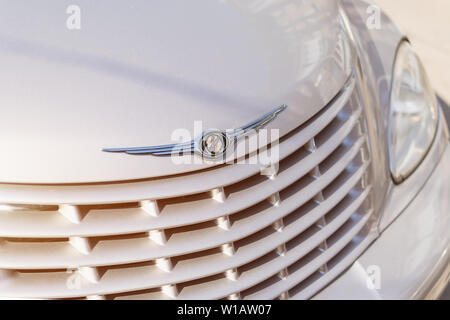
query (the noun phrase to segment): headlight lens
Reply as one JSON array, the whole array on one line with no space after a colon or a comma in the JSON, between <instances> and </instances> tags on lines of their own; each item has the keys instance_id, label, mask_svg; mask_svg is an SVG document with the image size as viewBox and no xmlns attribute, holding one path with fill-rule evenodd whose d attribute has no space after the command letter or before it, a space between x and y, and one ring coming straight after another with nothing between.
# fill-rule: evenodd
<instances>
[{"instance_id":1,"label":"headlight lens","mask_svg":"<svg viewBox=\"0 0 450 320\"><path fill-rule=\"evenodd\" d=\"M403 42L400 46L397 54L392 83L390 106L389 139L390 166L392 175L395 182L399 183L406 179L417 167L426 155L436 135L438 119L438 114L435 95L422 64L408 42Z\"/></svg>"}]
</instances>

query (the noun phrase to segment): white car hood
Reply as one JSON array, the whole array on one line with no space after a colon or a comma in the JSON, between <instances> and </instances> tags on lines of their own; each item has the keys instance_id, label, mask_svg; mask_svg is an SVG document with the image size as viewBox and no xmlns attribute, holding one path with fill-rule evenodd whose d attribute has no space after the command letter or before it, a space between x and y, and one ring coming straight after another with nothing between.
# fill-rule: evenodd
<instances>
[{"instance_id":1,"label":"white car hood","mask_svg":"<svg viewBox=\"0 0 450 320\"><path fill-rule=\"evenodd\" d=\"M195 120L202 120L204 128L235 128L254 120L282 104L290 106L270 125L286 133L307 120L331 100L343 85L349 73L341 43L342 33L337 0L264 1L250 0L182 0L148 1L77 0L81 12L81 30L70 30L66 28L67 8L72 2L46 0L36 1L16 0L3 3L0 16L0 182L21 183L82 183L141 179L196 170L205 166L173 164L170 158L109 153L101 151L106 147L133 147L173 143L171 136L174 129L183 128L193 131Z\"/></svg>"}]
</instances>

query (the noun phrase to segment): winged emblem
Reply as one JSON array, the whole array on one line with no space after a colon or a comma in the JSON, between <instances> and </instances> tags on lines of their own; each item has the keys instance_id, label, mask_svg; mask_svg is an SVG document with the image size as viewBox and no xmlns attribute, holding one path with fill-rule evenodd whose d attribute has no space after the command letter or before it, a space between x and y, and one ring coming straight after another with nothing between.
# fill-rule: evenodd
<instances>
[{"instance_id":1,"label":"winged emblem","mask_svg":"<svg viewBox=\"0 0 450 320\"><path fill-rule=\"evenodd\" d=\"M146 155L161 156L178 155L196 153L204 157L211 159L216 159L224 155L231 145L232 145L238 140L248 135L251 131L260 129L272 121L282 112L287 108L287 105L282 105L269 112L256 120L236 129L224 131L216 130L209 130L202 133L200 137L190 141L182 143L154 146L123 148L106 148L102 150L106 152L125 153L132 155Z\"/></svg>"}]
</instances>

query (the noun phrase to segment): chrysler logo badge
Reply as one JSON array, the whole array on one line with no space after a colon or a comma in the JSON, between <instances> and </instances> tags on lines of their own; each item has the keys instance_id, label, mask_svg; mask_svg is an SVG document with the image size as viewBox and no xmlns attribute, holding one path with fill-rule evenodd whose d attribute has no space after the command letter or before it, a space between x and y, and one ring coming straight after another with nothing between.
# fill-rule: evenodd
<instances>
[{"instance_id":1,"label":"chrysler logo badge","mask_svg":"<svg viewBox=\"0 0 450 320\"><path fill-rule=\"evenodd\" d=\"M224 154L230 145L230 140L228 136L225 132L217 131L206 131L202 136L199 142L199 147L204 157L210 158L214 159Z\"/></svg>"},{"instance_id":2,"label":"chrysler logo badge","mask_svg":"<svg viewBox=\"0 0 450 320\"><path fill-rule=\"evenodd\" d=\"M114 152L125 153L133 155L145 155L162 156L179 155L192 153L196 153L203 157L214 160L222 159L224 155L237 140L248 135L253 130L257 130L263 127L276 118L282 112L287 108L287 105L283 105L266 114L258 119L243 126L229 131L211 130L203 132L201 136L196 139L183 143L155 146L127 148L107 148L102 150L106 152Z\"/></svg>"}]
</instances>

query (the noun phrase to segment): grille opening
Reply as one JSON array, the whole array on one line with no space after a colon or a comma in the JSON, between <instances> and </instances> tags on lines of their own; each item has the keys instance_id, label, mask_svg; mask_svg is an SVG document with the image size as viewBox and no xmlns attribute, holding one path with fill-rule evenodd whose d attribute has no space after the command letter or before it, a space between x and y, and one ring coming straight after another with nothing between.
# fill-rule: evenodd
<instances>
[{"instance_id":1,"label":"grille opening","mask_svg":"<svg viewBox=\"0 0 450 320\"><path fill-rule=\"evenodd\" d=\"M353 159L351 163L347 166L347 168L343 171L333 180L331 184L327 186L323 191L322 189L322 193L325 199L328 199L341 188L341 186L347 182L360 167L360 162L357 155L357 157Z\"/></svg>"},{"instance_id":2,"label":"grille opening","mask_svg":"<svg viewBox=\"0 0 450 320\"><path fill-rule=\"evenodd\" d=\"M347 172L348 171L351 173L353 173L357 171L357 170L365 165L364 158L363 160L361 152L358 152L358 153L352 161L347 168Z\"/></svg>"},{"instance_id":3,"label":"grille opening","mask_svg":"<svg viewBox=\"0 0 450 320\"><path fill-rule=\"evenodd\" d=\"M148 238L148 233L144 232L139 233L124 234L118 235L112 235L96 237L89 237L89 238L93 243L97 243L103 241L109 241L118 240L131 239Z\"/></svg>"},{"instance_id":4,"label":"grille opening","mask_svg":"<svg viewBox=\"0 0 450 320\"><path fill-rule=\"evenodd\" d=\"M317 225L313 225L286 243L286 248L288 251L293 249L304 243L321 230Z\"/></svg>"},{"instance_id":5,"label":"grille opening","mask_svg":"<svg viewBox=\"0 0 450 320\"><path fill-rule=\"evenodd\" d=\"M322 253L319 248L315 248L310 252L306 255L298 260L292 264L287 268L289 274L292 274L300 270L320 256Z\"/></svg>"},{"instance_id":6,"label":"grille opening","mask_svg":"<svg viewBox=\"0 0 450 320\"><path fill-rule=\"evenodd\" d=\"M175 268L178 264L189 263L193 261L193 260L197 260L205 258L209 259L213 257L211 256L217 255L221 255L223 254L220 248L216 247L218 248L214 248L206 250L191 253L183 254L185 255L174 256L170 257L172 264L173 268Z\"/></svg>"},{"instance_id":7,"label":"grille opening","mask_svg":"<svg viewBox=\"0 0 450 320\"><path fill-rule=\"evenodd\" d=\"M150 260L152 261L147 261L131 263L116 265L101 266L97 267L97 269L100 279L104 276L107 272L115 270L134 269L138 269L142 268L147 269L150 267L155 267L156 269L156 265L154 260ZM132 271L136 271L138 270L134 270Z\"/></svg>"},{"instance_id":8,"label":"grille opening","mask_svg":"<svg viewBox=\"0 0 450 320\"><path fill-rule=\"evenodd\" d=\"M265 264L279 257L278 253L274 250L273 250L268 253L252 261L251 262L239 267L238 271L241 275L253 270L254 269L260 267Z\"/></svg>"},{"instance_id":9,"label":"grille opening","mask_svg":"<svg viewBox=\"0 0 450 320\"><path fill-rule=\"evenodd\" d=\"M57 276L61 274L62 273L66 273L68 274L72 272L75 272L75 269L70 269L63 268L65 269L59 268L57 269L19 269L15 270L17 273L22 274L42 274L44 277L44 275Z\"/></svg>"},{"instance_id":10,"label":"grille opening","mask_svg":"<svg viewBox=\"0 0 450 320\"><path fill-rule=\"evenodd\" d=\"M223 273L219 273L221 274L218 274L193 280L185 282L179 283L177 285L177 289L181 294L183 290L188 289L192 287L199 286L205 286L209 288L213 287L216 285L213 283L217 283L217 281L223 280L225 279L225 275Z\"/></svg>"},{"instance_id":11,"label":"grille opening","mask_svg":"<svg viewBox=\"0 0 450 320\"><path fill-rule=\"evenodd\" d=\"M311 199L299 208L295 210L283 218L285 226L288 226L293 223L297 221L301 218L306 215L319 206L319 204L312 199Z\"/></svg>"},{"instance_id":12,"label":"grille opening","mask_svg":"<svg viewBox=\"0 0 450 320\"><path fill-rule=\"evenodd\" d=\"M355 142L357 142L360 138L364 136L364 131L362 131L361 126L361 118L359 118L350 132L350 134L344 139L343 144L348 147L349 147L353 146Z\"/></svg>"},{"instance_id":13,"label":"grille opening","mask_svg":"<svg viewBox=\"0 0 450 320\"><path fill-rule=\"evenodd\" d=\"M311 285L312 284L321 278L324 275L318 270L311 275L307 278L298 284L288 291L289 295L291 297L301 292Z\"/></svg>"},{"instance_id":14,"label":"grille opening","mask_svg":"<svg viewBox=\"0 0 450 320\"><path fill-rule=\"evenodd\" d=\"M298 180L279 192L280 197L281 201L283 201L303 190L316 179L310 175L308 174Z\"/></svg>"},{"instance_id":15,"label":"grille opening","mask_svg":"<svg viewBox=\"0 0 450 320\"><path fill-rule=\"evenodd\" d=\"M240 221L244 221L248 219L250 219L262 212L273 207L273 205L268 201L263 201L253 206L236 213L233 214L229 216L231 226L235 223Z\"/></svg>"},{"instance_id":16,"label":"grille opening","mask_svg":"<svg viewBox=\"0 0 450 320\"><path fill-rule=\"evenodd\" d=\"M358 212L360 212L365 214L370 212L372 208L372 203L373 197L372 199L373 193L369 192L360 207ZM366 190L369 189L370 191L371 186L367 187L365 187L363 183L363 179L361 179L357 185L351 193L352 196L356 198L357 197Z\"/></svg>"},{"instance_id":17,"label":"grille opening","mask_svg":"<svg viewBox=\"0 0 450 320\"><path fill-rule=\"evenodd\" d=\"M273 234L277 232L272 226L269 226L247 237L234 242L235 250L237 251L241 248L252 244L256 242L264 239Z\"/></svg>"},{"instance_id":18,"label":"grille opening","mask_svg":"<svg viewBox=\"0 0 450 320\"><path fill-rule=\"evenodd\" d=\"M324 145L329 139L335 135L335 134L348 120L351 114L348 110L351 108L348 104L340 112L337 117L332 120L331 123L320 132L314 138L316 145L317 149L318 148Z\"/></svg>"},{"instance_id":19,"label":"grille opening","mask_svg":"<svg viewBox=\"0 0 450 320\"><path fill-rule=\"evenodd\" d=\"M66 298L52 298L47 300L56 300L60 301L58 300L65 301L73 301L86 300L86 297L70 297Z\"/></svg>"},{"instance_id":20,"label":"grille opening","mask_svg":"<svg viewBox=\"0 0 450 320\"><path fill-rule=\"evenodd\" d=\"M342 157L351 149L341 144L333 151L333 152L318 165L320 173L323 175L324 174L334 167L340 161L342 161Z\"/></svg>"},{"instance_id":21,"label":"grille opening","mask_svg":"<svg viewBox=\"0 0 450 320\"><path fill-rule=\"evenodd\" d=\"M351 96L350 98L347 102L344 108L337 114L336 118L340 119L341 120L349 119L353 114L357 113L359 108L361 107L358 101L357 100L353 100Z\"/></svg>"},{"instance_id":22,"label":"grille opening","mask_svg":"<svg viewBox=\"0 0 450 320\"><path fill-rule=\"evenodd\" d=\"M59 207L60 206L54 205L37 205L15 204L8 204L0 203L0 213L4 212L8 212L21 211L27 213L34 214L33 210L34 211L58 211Z\"/></svg>"},{"instance_id":23,"label":"grille opening","mask_svg":"<svg viewBox=\"0 0 450 320\"><path fill-rule=\"evenodd\" d=\"M265 175L262 175L259 173L252 176L237 183L227 186L224 187L225 194L227 197L232 195L243 191L248 192L249 189L258 185L269 180L268 179Z\"/></svg>"},{"instance_id":24,"label":"grille opening","mask_svg":"<svg viewBox=\"0 0 450 320\"><path fill-rule=\"evenodd\" d=\"M126 203L122 203L106 204L86 205L78 206L81 210L82 211L99 210L110 210L121 209L134 208L138 208L140 203L136 202L128 202Z\"/></svg>"},{"instance_id":25,"label":"grille opening","mask_svg":"<svg viewBox=\"0 0 450 320\"><path fill-rule=\"evenodd\" d=\"M244 299L249 296L258 292L259 291L264 290L265 288L269 287L282 280L278 275L275 275L261 282L256 285L241 292L241 298Z\"/></svg>"},{"instance_id":26,"label":"grille opening","mask_svg":"<svg viewBox=\"0 0 450 320\"><path fill-rule=\"evenodd\" d=\"M319 168L321 173L323 174L327 172L332 168L350 151L357 139L350 138L350 137L352 133L350 133L350 134L343 143L342 143L323 161L319 164Z\"/></svg>"},{"instance_id":27,"label":"grille opening","mask_svg":"<svg viewBox=\"0 0 450 320\"><path fill-rule=\"evenodd\" d=\"M77 206L79 211L81 220L82 220L87 216L92 214L96 214L106 212L109 214L119 213L125 209L130 209L139 208L140 206L138 202L128 202L124 203L117 203L105 204L85 205L81 205Z\"/></svg>"},{"instance_id":28,"label":"grille opening","mask_svg":"<svg viewBox=\"0 0 450 320\"><path fill-rule=\"evenodd\" d=\"M124 234L118 235L112 235L96 237L88 237L88 239L93 251L97 245L103 242L116 241L124 240L141 239L148 239L148 233L144 232L139 233ZM149 238L149 243L151 243L151 241Z\"/></svg>"},{"instance_id":29,"label":"grille opening","mask_svg":"<svg viewBox=\"0 0 450 320\"><path fill-rule=\"evenodd\" d=\"M115 294L107 295L106 294L106 299L108 300L112 300L131 299L129 300L138 299L150 299L154 298L161 299L165 299L163 298L169 299L169 297L164 297L164 296L161 292L161 288L151 288L153 289L148 289L136 291L124 292Z\"/></svg>"},{"instance_id":30,"label":"grille opening","mask_svg":"<svg viewBox=\"0 0 450 320\"><path fill-rule=\"evenodd\" d=\"M326 214L325 218L328 223L332 222L338 217L346 210L350 207L355 199L352 195L347 195L344 199L339 202L332 210Z\"/></svg>"},{"instance_id":31,"label":"grille opening","mask_svg":"<svg viewBox=\"0 0 450 320\"><path fill-rule=\"evenodd\" d=\"M281 160L279 164L278 174L280 174L285 171L286 171L290 168L306 158L306 157L311 153L307 151L305 147L301 147L293 153L287 157Z\"/></svg>"},{"instance_id":32,"label":"grille opening","mask_svg":"<svg viewBox=\"0 0 450 320\"><path fill-rule=\"evenodd\" d=\"M356 247L366 238L369 233L369 230L365 227L359 232L357 236L352 239L346 246L329 261L328 261L327 265L329 269L330 270L337 266L344 258L351 254Z\"/></svg>"},{"instance_id":33,"label":"grille opening","mask_svg":"<svg viewBox=\"0 0 450 320\"><path fill-rule=\"evenodd\" d=\"M337 242L355 226L364 216L364 214L361 214L357 212L355 212L347 222L339 228L336 232L331 235L327 241L328 246L329 248L331 247Z\"/></svg>"},{"instance_id":34,"label":"grille opening","mask_svg":"<svg viewBox=\"0 0 450 320\"><path fill-rule=\"evenodd\" d=\"M6 237L4 238L0 238L0 241L4 241L12 243L40 243L44 242L47 243L51 242L52 243L58 243L56 242L63 243L67 242L70 240L67 238L18 238Z\"/></svg>"},{"instance_id":35,"label":"grille opening","mask_svg":"<svg viewBox=\"0 0 450 320\"><path fill-rule=\"evenodd\" d=\"M181 205L185 205L194 202L206 200L210 200L212 199L211 194L210 192L203 192L201 193L197 193L195 194L178 197L162 199L158 199L157 203L160 211L163 212L164 208L174 206Z\"/></svg>"},{"instance_id":36,"label":"grille opening","mask_svg":"<svg viewBox=\"0 0 450 320\"><path fill-rule=\"evenodd\" d=\"M215 220L212 220L204 222L195 224L188 225L172 228L166 229L164 230L166 235L167 241L170 241L171 238L180 235L190 233L201 232L207 229L211 229L212 228L216 229L220 229L217 225Z\"/></svg>"}]
</instances>

